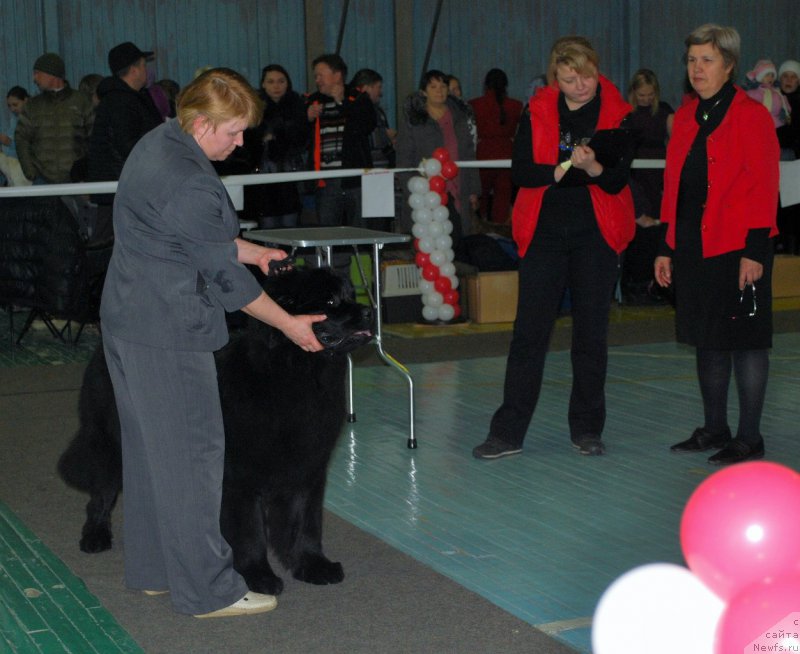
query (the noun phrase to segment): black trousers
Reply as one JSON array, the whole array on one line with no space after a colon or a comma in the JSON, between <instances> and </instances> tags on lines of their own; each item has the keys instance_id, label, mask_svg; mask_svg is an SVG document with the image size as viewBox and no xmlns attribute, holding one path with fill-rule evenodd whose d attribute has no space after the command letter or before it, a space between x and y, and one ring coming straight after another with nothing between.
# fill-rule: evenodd
<instances>
[{"instance_id":1,"label":"black trousers","mask_svg":"<svg viewBox=\"0 0 800 654\"><path fill-rule=\"evenodd\" d=\"M551 216L540 218L533 240L520 264L518 309L507 363L503 402L491 421L490 436L518 446L522 444L540 395L546 352L565 288L569 286L572 305L572 342L571 357L573 380L569 406L569 429L572 440L587 436L600 437L606 416L604 387L606 378L608 321L613 291L619 274L619 257L605 242L593 216Z\"/></svg>"}]
</instances>

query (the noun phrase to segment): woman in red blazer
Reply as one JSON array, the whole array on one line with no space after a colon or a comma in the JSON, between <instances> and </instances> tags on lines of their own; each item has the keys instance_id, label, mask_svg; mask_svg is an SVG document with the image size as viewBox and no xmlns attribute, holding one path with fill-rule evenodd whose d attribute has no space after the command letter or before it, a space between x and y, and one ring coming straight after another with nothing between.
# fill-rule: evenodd
<instances>
[{"instance_id":1,"label":"woman in red blazer","mask_svg":"<svg viewBox=\"0 0 800 654\"><path fill-rule=\"evenodd\" d=\"M668 224L661 255L655 261L655 279L662 286L674 285L676 304L676 340L695 347L705 421L688 439L672 446L673 452L694 452L722 448L708 460L717 466L764 457L760 423L768 375L768 351L772 343L771 285L772 249L771 238L777 234L776 223L780 154L774 127L768 111L733 84L741 40L735 28L704 24L686 38L688 78L697 96L677 111L667 154L661 221ZM732 370L735 374L740 408L737 435L732 439L726 415L727 395Z\"/></svg>"},{"instance_id":2,"label":"woman in red blazer","mask_svg":"<svg viewBox=\"0 0 800 654\"><path fill-rule=\"evenodd\" d=\"M521 102L507 96L508 79L505 72L500 69L494 68L487 73L484 82L485 95L469 101L475 116L478 140L477 145L477 160L511 159L512 147L523 106ZM486 168L479 171L481 180L480 211L483 218L489 218L489 198L491 193L491 222L504 224L509 220L513 185L510 170L499 168Z\"/></svg>"}]
</instances>

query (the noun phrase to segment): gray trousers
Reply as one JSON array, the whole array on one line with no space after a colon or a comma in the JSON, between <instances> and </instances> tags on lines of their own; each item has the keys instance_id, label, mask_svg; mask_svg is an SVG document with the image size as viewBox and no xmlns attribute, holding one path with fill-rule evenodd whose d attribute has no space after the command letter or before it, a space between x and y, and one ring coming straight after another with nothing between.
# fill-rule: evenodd
<instances>
[{"instance_id":1,"label":"gray trousers","mask_svg":"<svg viewBox=\"0 0 800 654\"><path fill-rule=\"evenodd\" d=\"M202 614L227 606L241 599L248 592L244 580L233 568L232 550L220 533L220 512L224 463L224 433L213 353L172 351L132 343L116 338L106 330L103 335L105 353L114 388L122 432L125 582L128 588L146 590L169 590L175 611L188 614Z\"/></svg>"}]
</instances>

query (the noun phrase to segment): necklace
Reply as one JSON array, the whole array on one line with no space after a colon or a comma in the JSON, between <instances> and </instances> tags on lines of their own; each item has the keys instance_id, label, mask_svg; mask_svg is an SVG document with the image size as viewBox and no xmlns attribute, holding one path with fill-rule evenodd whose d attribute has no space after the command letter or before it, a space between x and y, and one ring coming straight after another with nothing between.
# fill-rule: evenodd
<instances>
[{"instance_id":1,"label":"necklace","mask_svg":"<svg viewBox=\"0 0 800 654\"><path fill-rule=\"evenodd\" d=\"M709 116L709 115L717 105L721 102L722 98L720 98L707 110L703 111L702 116L703 121L707 121Z\"/></svg>"}]
</instances>

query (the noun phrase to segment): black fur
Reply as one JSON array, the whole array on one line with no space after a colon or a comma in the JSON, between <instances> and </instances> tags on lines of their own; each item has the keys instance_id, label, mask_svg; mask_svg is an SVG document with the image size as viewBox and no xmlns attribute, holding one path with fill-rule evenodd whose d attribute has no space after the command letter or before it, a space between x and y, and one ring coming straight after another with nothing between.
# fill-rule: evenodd
<instances>
[{"instance_id":1,"label":"black fur","mask_svg":"<svg viewBox=\"0 0 800 654\"><path fill-rule=\"evenodd\" d=\"M341 564L327 560L322 551L322 506L329 459L342 427L346 412L346 354L371 339L371 311L354 302L352 284L326 269L297 269L264 279L265 291L291 314L325 313L329 318L314 325L315 334L326 349L319 353L307 353L290 342L281 332L253 319L246 330L215 355L225 428L226 447L221 519L221 530L234 552L234 567L244 577L250 590L270 594L280 593L284 585L268 563L267 552L269 547L296 579L316 584L339 583L344 576ZM86 368L79 400L80 428L57 465L64 482L91 495L79 547L93 554L110 548L112 543L111 514L122 486L119 426L112 386L101 346Z\"/></svg>"}]
</instances>

